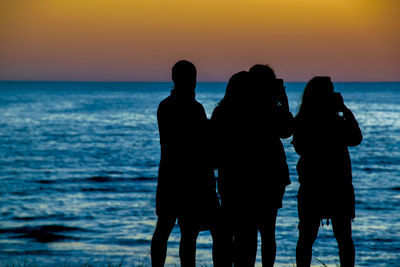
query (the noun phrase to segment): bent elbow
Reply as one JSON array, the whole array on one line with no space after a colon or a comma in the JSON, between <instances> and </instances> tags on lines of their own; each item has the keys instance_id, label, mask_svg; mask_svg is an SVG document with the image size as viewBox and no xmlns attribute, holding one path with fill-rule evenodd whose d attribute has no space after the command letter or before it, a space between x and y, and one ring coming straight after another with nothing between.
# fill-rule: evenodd
<instances>
[{"instance_id":1,"label":"bent elbow","mask_svg":"<svg viewBox=\"0 0 400 267\"><path fill-rule=\"evenodd\" d=\"M358 136L355 137L350 139L348 143L348 146L358 146L360 143L361 145L361 143L363 139L363 135L362 137L361 131Z\"/></svg>"}]
</instances>

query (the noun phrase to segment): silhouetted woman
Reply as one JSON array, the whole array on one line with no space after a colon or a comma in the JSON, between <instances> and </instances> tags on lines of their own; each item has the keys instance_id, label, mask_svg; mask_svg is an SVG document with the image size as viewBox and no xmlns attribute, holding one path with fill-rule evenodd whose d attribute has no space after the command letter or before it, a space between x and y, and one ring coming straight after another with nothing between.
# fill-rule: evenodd
<instances>
[{"instance_id":1,"label":"silhouetted woman","mask_svg":"<svg viewBox=\"0 0 400 267\"><path fill-rule=\"evenodd\" d=\"M247 72L240 72L232 76L227 86L225 96L213 112L212 119L216 135L216 142L218 177L218 188L220 195L222 208L226 219L225 223L231 232L227 242L233 241L233 251L230 258L236 266L254 266L256 258L257 246L257 235L260 230L262 242L262 261L264 266L272 266L274 262L276 249L275 238L275 226L277 211L282 205L282 199L286 186L290 183L285 154L280 138L291 136L290 126L293 118L288 108L287 98L283 88L280 88L272 69L263 65L256 65Z\"/></svg>"},{"instance_id":2,"label":"silhouetted woman","mask_svg":"<svg viewBox=\"0 0 400 267\"><path fill-rule=\"evenodd\" d=\"M185 59L176 63L172 70L172 79L174 83L174 88L169 96L159 104L157 115L160 136L161 152L156 199L156 212L158 216L157 225L152 239L151 250L152 266L163 266L165 262L168 238L177 220L181 230L180 253L181 266L195 266L196 241L199 231L210 230L214 240L215 236L215 220L219 206L213 169L209 159L210 155L209 138L209 124L203 106L195 100L195 92L197 71L194 65Z\"/></svg>"},{"instance_id":3,"label":"silhouetted woman","mask_svg":"<svg viewBox=\"0 0 400 267\"><path fill-rule=\"evenodd\" d=\"M310 266L312 258L312 246L317 236L321 219L331 219L333 229L339 248L340 263L342 267L354 266L355 256L354 246L351 234L351 221L355 216L355 198L352 183L351 162L347 146L357 146L362 140L362 135L357 122L351 111L344 104L343 99L339 93L334 93L333 85L329 77L313 77L306 86L299 112L295 118L293 140L294 148L300 156L297 166L300 185L298 195L299 237L296 252L297 267ZM339 112L343 113L343 116L339 116Z\"/></svg>"},{"instance_id":4,"label":"silhouetted woman","mask_svg":"<svg viewBox=\"0 0 400 267\"><path fill-rule=\"evenodd\" d=\"M247 174L242 161L244 148L240 140L240 136L245 133L246 129L243 123L246 119L245 111L246 99L246 91L249 87L250 80L248 72L242 71L232 76L227 84L225 95L213 112L211 121L212 121L214 133L214 160L215 166L218 170L218 192L220 195L222 211L220 232L219 233L224 247L222 255L224 262L223 266L232 266L234 253L239 251L233 251L233 241L238 219L243 212L245 203L240 196L240 187ZM237 168L234 168L235 164Z\"/></svg>"}]
</instances>

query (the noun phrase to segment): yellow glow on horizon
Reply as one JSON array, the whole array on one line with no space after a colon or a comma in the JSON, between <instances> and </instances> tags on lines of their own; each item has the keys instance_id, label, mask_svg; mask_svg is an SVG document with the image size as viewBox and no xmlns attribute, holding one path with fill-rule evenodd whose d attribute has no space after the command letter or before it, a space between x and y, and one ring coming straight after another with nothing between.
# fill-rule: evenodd
<instances>
[{"instance_id":1,"label":"yellow glow on horizon","mask_svg":"<svg viewBox=\"0 0 400 267\"><path fill-rule=\"evenodd\" d=\"M169 68L174 61L184 57L190 59L205 69L199 79L224 80L232 73L255 63L270 63L282 74L293 80L305 79L319 71L345 79L369 79L376 69L375 79L400 79L396 72L400 67L400 53L398 48L400 44L400 21L395 10L400 10L400 0L249 0L245 1L233 0L37 0L0 0L0 63L0 79L17 77L35 79L109 79L125 80L169 79ZM371 67L366 67L365 61L370 59ZM348 73L353 69L353 77Z\"/></svg>"}]
</instances>

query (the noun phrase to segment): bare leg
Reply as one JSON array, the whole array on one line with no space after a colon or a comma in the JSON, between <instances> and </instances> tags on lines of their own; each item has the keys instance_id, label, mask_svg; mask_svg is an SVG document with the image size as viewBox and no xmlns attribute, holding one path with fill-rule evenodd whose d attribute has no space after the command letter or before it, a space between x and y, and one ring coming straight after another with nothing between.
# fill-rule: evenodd
<instances>
[{"instance_id":1,"label":"bare leg","mask_svg":"<svg viewBox=\"0 0 400 267\"><path fill-rule=\"evenodd\" d=\"M306 220L300 222L299 229L299 237L296 249L296 261L297 267L308 267L311 265L312 255L312 247L317 237L320 223L319 217L316 218L310 218Z\"/></svg>"},{"instance_id":2,"label":"bare leg","mask_svg":"<svg viewBox=\"0 0 400 267\"><path fill-rule=\"evenodd\" d=\"M255 222L248 222L244 223L241 223L238 227L235 233L234 242L234 267L250 267L255 265L257 249L257 244L258 230L257 226Z\"/></svg>"},{"instance_id":3,"label":"bare leg","mask_svg":"<svg viewBox=\"0 0 400 267\"><path fill-rule=\"evenodd\" d=\"M175 224L176 218L167 216L159 216L154 234L151 243L151 258L153 267L159 267L164 266L166 257L167 249L167 242L170 234Z\"/></svg>"},{"instance_id":4,"label":"bare leg","mask_svg":"<svg viewBox=\"0 0 400 267\"><path fill-rule=\"evenodd\" d=\"M223 257L222 252L221 242L222 240L220 235L222 234L218 232L216 227L212 227L214 228L210 229L210 233L212 237L213 242L212 253L213 262L213 266L222 266L221 259L222 261L221 257Z\"/></svg>"},{"instance_id":5,"label":"bare leg","mask_svg":"<svg viewBox=\"0 0 400 267\"><path fill-rule=\"evenodd\" d=\"M179 253L182 267L196 267L196 242L199 231L198 227L190 220L184 220L180 220L181 237Z\"/></svg>"},{"instance_id":6,"label":"bare leg","mask_svg":"<svg viewBox=\"0 0 400 267\"><path fill-rule=\"evenodd\" d=\"M340 263L342 267L353 267L355 264L355 251L354 244L352 239L351 220L350 218L346 218L332 218L332 225L335 237L338 243L339 251Z\"/></svg>"},{"instance_id":7,"label":"bare leg","mask_svg":"<svg viewBox=\"0 0 400 267\"><path fill-rule=\"evenodd\" d=\"M211 229L210 232L212 236L213 240L213 262L214 266L219 267L221 266L226 267L232 267L233 259L233 221L230 215L223 210L222 210L217 220L216 227Z\"/></svg>"},{"instance_id":8,"label":"bare leg","mask_svg":"<svg viewBox=\"0 0 400 267\"><path fill-rule=\"evenodd\" d=\"M215 226L210 229L210 231L213 241L213 250L212 254L213 258L213 266L218 267L232 267L233 259L232 260L233 246L233 231L232 226L228 220L223 221L219 220Z\"/></svg>"},{"instance_id":9,"label":"bare leg","mask_svg":"<svg viewBox=\"0 0 400 267\"><path fill-rule=\"evenodd\" d=\"M275 227L277 214L277 210L271 210L268 215L262 221L260 225L261 243L262 263L263 267L269 266L273 266L275 261L276 253L275 231Z\"/></svg>"}]
</instances>

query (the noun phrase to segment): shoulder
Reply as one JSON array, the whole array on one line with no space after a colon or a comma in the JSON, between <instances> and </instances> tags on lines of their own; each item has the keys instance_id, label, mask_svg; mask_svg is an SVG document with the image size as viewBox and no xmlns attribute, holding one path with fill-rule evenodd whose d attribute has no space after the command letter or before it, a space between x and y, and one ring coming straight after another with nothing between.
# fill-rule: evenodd
<instances>
[{"instance_id":1,"label":"shoulder","mask_svg":"<svg viewBox=\"0 0 400 267\"><path fill-rule=\"evenodd\" d=\"M159 109L167 108L168 106L172 105L174 101L173 100L171 96L169 96L167 97L160 102L158 108Z\"/></svg>"},{"instance_id":2,"label":"shoulder","mask_svg":"<svg viewBox=\"0 0 400 267\"><path fill-rule=\"evenodd\" d=\"M204 113L205 115L205 110L202 104L196 100L193 100L192 105L193 109L197 111L195 112Z\"/></svg>"},{"instance_id":3,"label":"shoulder","mask_svg":"<svg viewBox=\"0 0 400 267\"><path fill-rule=\"evenodd\" d=\"M220 118L222 110L224 110L220 107L222 106L218 106L214 108L211 118L212 120L216 120Z\"/></svg>"},{"instance_id":4,"label":"shoulder","mask_svg":"<svg viewBox=\"0 0 400 267\"><path fill-rule=\"evenodd\" d=\"M158 106L157 111L157 115L158 117L163 116L167 113L169 113L168 109L169 110L171 110L172 102L173 102L170 95L168 97L161 101Z\"/></svg>"},{"instance_id":5,"label":"shoulder","mask_svg":"<svg viewBox=\"0 0 400 267\"><path fill-rule=\"evenodd\" d=\"M194 104L193 105L197 108L205 110L204 109L204 108L202 104L196 100L194 100Z\"/></svg>"},{"instance_id":6,"label":"shoulder","mask_svg":"<svg viewBox=\"0 0 400 267\"><path fill-rule=\"evenodd\" d=\"M167 97L160 102L159 107L161 107L169 104L173 101L172 100L171 96L169 96Z\"/></svg>"}]
</instances>

